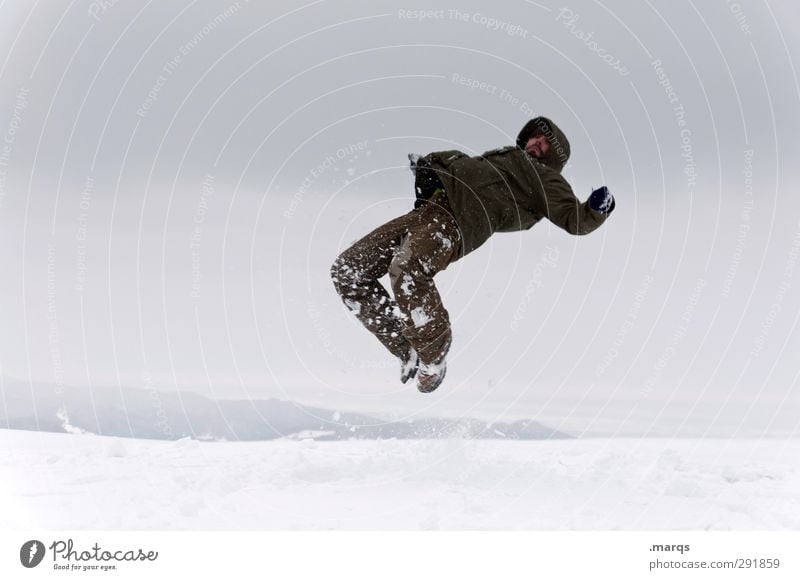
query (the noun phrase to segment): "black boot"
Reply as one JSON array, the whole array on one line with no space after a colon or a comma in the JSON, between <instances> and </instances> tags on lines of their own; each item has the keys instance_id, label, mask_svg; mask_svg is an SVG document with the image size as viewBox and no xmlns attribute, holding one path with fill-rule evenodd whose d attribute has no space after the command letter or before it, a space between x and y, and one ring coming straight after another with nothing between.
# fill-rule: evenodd
<instances>
[{"instance_id":1,"label":"black boot","mask_svg":"<svg viewBox=\"0 0 800 580\"><path fill-rule=\"evenodd\" d=\"M406 353L400 357L401 369L400 381L404 384L415 376L417 372L419 364L419 359L415 350L411 346Z\"/></svg>"}]
</instances>

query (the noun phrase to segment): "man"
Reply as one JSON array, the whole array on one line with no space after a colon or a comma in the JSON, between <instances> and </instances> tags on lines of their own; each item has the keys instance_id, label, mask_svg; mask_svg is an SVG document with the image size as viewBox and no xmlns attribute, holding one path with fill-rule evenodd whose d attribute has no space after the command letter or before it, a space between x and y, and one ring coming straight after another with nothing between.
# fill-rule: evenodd
<instances>
[{"instance_id":1,"label":"man","mask_svg":"<svg viewBox=\"0 0 800 580\"><path fill-rule=\"evenodd\" d=\"M374 230L341 254L330 268L334 286L346 305L392 354L400 359L403 384L416 375L419 392L430 393L440 385L446 373L446 359L452 339L449 317L433 281L435 274L482 245L493 233L527 230L544 217L573 235L587 234L602 225L616 205L606 186L593 191L588 201L581 204L560 172L570 156L570 146L563 132L548 118L538 117L526 123L519 134L515 146L503 147L472 158L459 151L434 152L424 157L410 155L417 197L414 209ZM394 299L379 281L388 271Z\"/></svg>"}]
</instances>

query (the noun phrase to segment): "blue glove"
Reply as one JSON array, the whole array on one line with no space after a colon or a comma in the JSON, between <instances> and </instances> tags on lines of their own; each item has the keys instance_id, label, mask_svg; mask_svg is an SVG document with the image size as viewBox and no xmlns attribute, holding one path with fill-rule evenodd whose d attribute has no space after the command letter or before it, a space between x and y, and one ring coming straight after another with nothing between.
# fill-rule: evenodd
<instances>
[{"instance_id":1,"label":"blue glove","mask_svg":"<svg viewBox=\"0 0 800 580\"><path fill-rule=\"evenodd\" d=\"M609 214L615 209L615 201L613 196L605 185L592 192L588 200L591 209L600 213Z\"/></svg>"}]
</instances>

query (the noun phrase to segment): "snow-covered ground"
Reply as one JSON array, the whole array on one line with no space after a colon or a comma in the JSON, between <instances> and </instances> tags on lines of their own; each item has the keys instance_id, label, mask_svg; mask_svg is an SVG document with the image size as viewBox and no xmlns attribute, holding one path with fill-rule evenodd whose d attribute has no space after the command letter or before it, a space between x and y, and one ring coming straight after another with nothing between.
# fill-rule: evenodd
<instances>
[{"instance_id":1,"label":"snow-covered ground","mask_svg":"<svg viewBox=\"0 0 800 580\"><path fill-rule=\"evenodd\" d=\"M5 430L0 430L0 526L5 529L562 529L593 530L624 529L800 530L800 440L597 439L552 441L394 440L325 442L279 440L264 442L199 442L187 439L172 442Z\"/></svg>"}]
</instances>

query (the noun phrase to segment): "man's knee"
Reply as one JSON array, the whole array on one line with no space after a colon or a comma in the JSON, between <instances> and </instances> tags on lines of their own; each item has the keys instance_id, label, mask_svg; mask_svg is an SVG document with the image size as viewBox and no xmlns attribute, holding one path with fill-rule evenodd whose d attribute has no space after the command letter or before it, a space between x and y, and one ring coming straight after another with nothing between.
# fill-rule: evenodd
<instances>
[{"instance_id":1,"label":"man's knee","mask_svg":"<svg viewBox=\"0 0 800 580\"><path fill-rule=\"evenodd\" d=\"M334 261L330 269L330 273L335 289L341 294L343 289L354 284L355 280L353 273L353 269L347 261L345 254L340 254Z\"/></svg>"},{"instance_id":2,"label":"man's knee","mask_svg":"<svg viewBox=\"0 0 800 580\"><path fill-rule=\"evenodd\" d=\"M330 270L331 276L334 286L339 294L353 296L364 292L369 285L369 281L368 276L357 260L353 260L348 252L343 252L333 263Z\"/></svg>"},{"instance_id":3,"label":"man's knee","mask_svg":"<svg viewBox=\"0 0 800 580\"><path fill-rule=\"evenodd\" d=\"M406 296L410 296L414 294L418 280L427 276L420 260L411 254L407 254L400 252L395 257L390 264L389 273L390 284L396 297L401 293Z\"/></svg>"}]
</instances>

